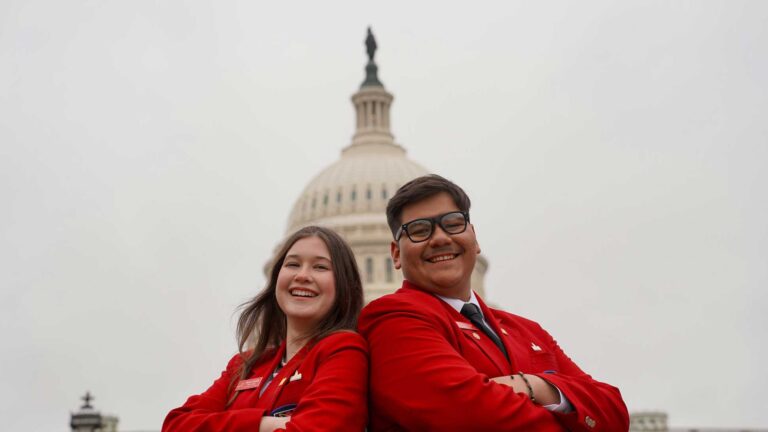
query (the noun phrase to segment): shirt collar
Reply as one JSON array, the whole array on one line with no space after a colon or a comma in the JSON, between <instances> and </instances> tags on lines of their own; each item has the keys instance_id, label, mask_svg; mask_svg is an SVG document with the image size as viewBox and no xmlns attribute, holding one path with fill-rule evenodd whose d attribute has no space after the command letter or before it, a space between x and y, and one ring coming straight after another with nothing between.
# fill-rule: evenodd
<instances>
[{"instance_id":1,"label":"shirt collar","mask_svg":"<svg viewBox=\"0 0 768 432\"><path fill-rule=\"evenodd\" d=\"M465 303L471 303L477 306L484 318L483 314L478 301L474 292L475 291L470 290L470 298L468 302L464 302L464 301L460 299L445 297L440 295L434 294L439 298L446 303L456 310L457 312L461 313L461 310Z\"/></svg>"}]
</instances>

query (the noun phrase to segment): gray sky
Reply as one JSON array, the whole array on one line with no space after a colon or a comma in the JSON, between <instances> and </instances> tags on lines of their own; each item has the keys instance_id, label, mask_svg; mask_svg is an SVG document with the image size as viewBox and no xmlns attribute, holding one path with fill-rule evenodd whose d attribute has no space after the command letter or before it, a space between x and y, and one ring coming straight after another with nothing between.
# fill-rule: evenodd
<instances>
[{"instance_id":1,"label":"gray sky","mask_svg":"<svg viewBox=\"0 0 768 432\"><path fill-rule=\"evenodd\" d=\"M158 429L167 411L208 387L235 350L233 309L263 286L262 266L284 230L293 201L312 177L336 159L353 134L353 110L349 97L363 80L365 26L372 25L379 43L378 62L382 81L394 95L393 132L413 160L463 185L473 199L473 221L490 268L486 281L488 299L502 307L541 322L585 371L620 388L631 410L665 409L676 426L768 426L763 409L768 405L767 343L768 221L768 120L768 2L502 2L477 4L434 2L274 2L134 1L130 2L7 0L0 3L0 313L0 415L5 430L64 430L84 391L93 391L97 408L120 416L122 430Z\"/></svg>"}]
</instances>

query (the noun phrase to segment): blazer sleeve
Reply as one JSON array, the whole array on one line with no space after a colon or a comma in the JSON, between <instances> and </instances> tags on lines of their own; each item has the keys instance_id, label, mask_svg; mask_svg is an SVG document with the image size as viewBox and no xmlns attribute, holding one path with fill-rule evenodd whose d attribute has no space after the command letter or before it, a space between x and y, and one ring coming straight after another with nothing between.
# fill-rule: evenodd
<instances>
[{"instance_id":1,"label":"blazer sleeve","mask_svg":"<svg viewBox=\"0 0 768 432\"><path fill-rule=\"evenodd\" d=\"M239 353L231 359L226 369L210 388L201 394L192 396L186 401L184 405L169 412L162 426L162 432L215 432L258 431L261 419L265 414L265 409L251 408L226 410L226 404L231 394L229 388L232 377L236 376L241 361Z\"/></svg>"},{"instance_id":2,"label":"blazer sleeve","mask_svg":"<svg viewBox=\"0 0 768 432\"><path fill-rule=\"evenodd\" d=\"M566 414L560 413L555 413L556 417L568 430L575 431L591 432L608 431L627 431L629 427L629 418L628 411L619 391L616 387L595 380L579 368L563 351L552 337L536 323L528 321L534 326L534 330L542 339L546 340L549 348L554 354L559 370L556 374L534 374L556 386L570 402L575 411Z\"/></svg>"},{"instance_id":3,"label":"blazer sleeve","mask_svg":"<svg viewBox=\"0 0 768 432\"><path fill-rule=\"evenodd\" d=\"M368 306L361 317L360 330L368 341L371 360L370 384L371 388L372 430L376 429L376 417L390 420L406 430L464 431L468 430L543 431L562 431L563 427L549 411L531 402L526 395L515 393L511 387L495 383L468 363L451 343L449 329L440 327L447 325L428 312L407 302L387 302L379 300L377 304ZM387 427L383 423L377 427Z\"/></svg>"},{"instance_id":4,"label":"blazer sleeve","mask_svg":"<svg viewBox=\"0 0 768 432\"><path fill-rule=\"evenodd\" d=\"M351 332L339 332L325 338L315 346L317 363L313 381L305 390L290 420L286 425L285 431L290 432L323 431L364 431L367 422L368 358L367 344L359 334Z\"/></svg>"}]
</instances>

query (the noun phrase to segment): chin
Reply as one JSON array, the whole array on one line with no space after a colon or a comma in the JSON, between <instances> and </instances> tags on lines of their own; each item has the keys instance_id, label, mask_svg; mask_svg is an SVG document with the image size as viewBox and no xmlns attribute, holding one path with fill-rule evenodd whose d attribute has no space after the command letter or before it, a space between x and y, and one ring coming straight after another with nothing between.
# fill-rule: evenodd
<instances>
[{"instance_id":1,"label":"chin","mask_svg":"<svg viewBox=\"0 0 768 432\"><path fill-rule=\"evenodd\" d=\"M311 320L315 320L319 319L319 318L318 314L312 313L295 313L287 316L290 318L298 320L306 321Z\"/></svg>"},{"instance_id":2,"label":"chin","mask_svg":"<svg viewBox=\"0 0 768 432\"><path fill-rule=\"evenodd\" d=\"M453 289L461 285L464 281L462 277L445 277L443 278L437 278L432 281L432 285L436 287L440 287L442 289Z\"/></svg>"}]
</instances>

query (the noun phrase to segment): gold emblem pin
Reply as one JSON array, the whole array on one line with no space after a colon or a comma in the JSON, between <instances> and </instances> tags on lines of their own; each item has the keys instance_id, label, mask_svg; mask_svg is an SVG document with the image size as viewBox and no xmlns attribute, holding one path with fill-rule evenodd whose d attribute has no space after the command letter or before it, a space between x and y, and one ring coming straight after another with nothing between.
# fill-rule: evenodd
<instances>
[{"instance_id":1,"label":"gold emblem pin","mask_svg":"<svg viewBox=\"0 0 768 432\"><path fill-rule=\"evenodd\" d=\"M478 333L474 332L472 334L475 339L479 340L481 339Z\"/></svg>"},{"instance_id":2,"label":"gold emblem pin","mask_svg":"<svg viewBox=\"0 0 768 432\"><path fill-rule=\"evenodd\" d=\"M532 350L535 351L541 351L541 347L532 342L531 345Z\"/></svg>"},{"instance_id":3,"label":"gold emblem pin","mask_svg":"<svg viewBox=\"0 0 768 432\"><path fill-rule=\"evenodd\" d=\"M588 416L585 417L585 422L590 428L594 428L594 427L596 424L595 420Z\"/></svg>"},{"instance_id":4,"label":"gold emblem pin","mask_svg":"<svg viewBox=\"0 0 768 432\"><path fill-rule=\"evenodd\" d=\"M508 332L504 329L502 327L501 331L504 335L508 335Z\"/></svg>"},{"instance_id":5,"label":"gold emblem pin","mask_svg":"<svg viewBox=\"0 0 768 432\"><path fill-rule=\"evenodd\" d=\"M279 386L281 386L285 383L286 379L286 377L285 377L280 381Z\"/></svg>"}]
</instances>

